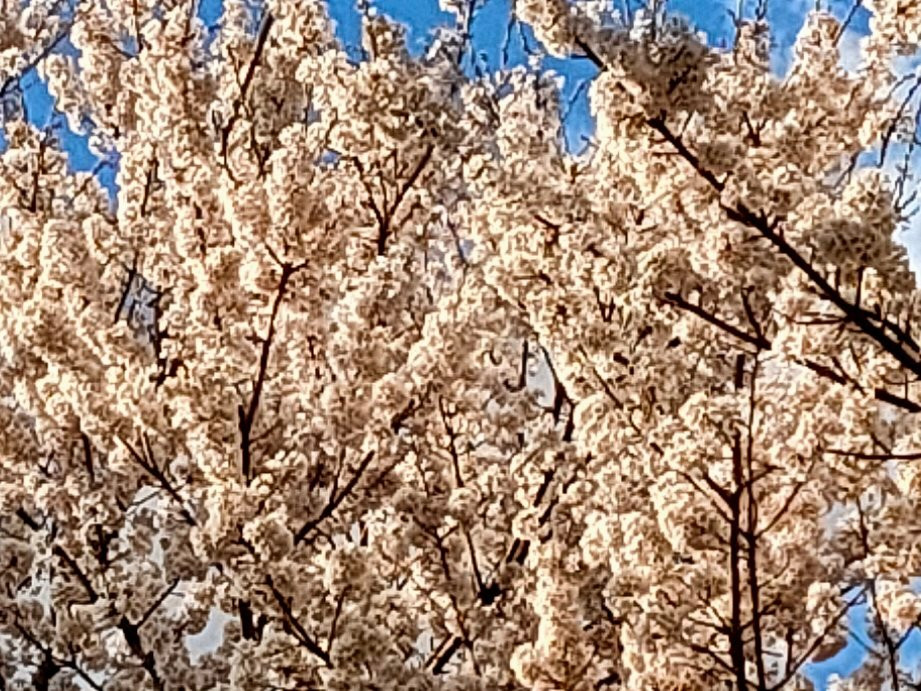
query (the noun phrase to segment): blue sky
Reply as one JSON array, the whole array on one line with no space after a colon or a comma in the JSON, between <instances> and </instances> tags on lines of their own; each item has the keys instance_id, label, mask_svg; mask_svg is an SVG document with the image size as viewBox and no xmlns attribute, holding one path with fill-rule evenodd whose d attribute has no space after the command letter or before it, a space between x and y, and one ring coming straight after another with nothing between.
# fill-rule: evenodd
<instances>
[{"instance_id":1,"label":"blue sky","mask_svg":"<svg viewBox=\"0 0 921 691\"><path fill-rule=\"evenodd\" d=\"M596 74L593 67L587 60L562 60L547 57L543 65L565 77L561 102L567 103L566 138L570 150L581 150L583 136L591 134L593 127L583 86ZM72 133L61 118L54 117L52 101L44 84L33 69L22 81L29 119L40 126L52 124L60 127L72 169L76 171L92 170L99 162L89 149L86 136ZM410 49L421 54L434 28L451 20L451 15L440 11L437 0L372 0L372 4L378 11L407 26ZM489 69L497 69L500 64L500 50L507 26L512 0L485 0L472 26L475 49L479 63ZM732 41L733 28L728 9L736 5L736 0L668 0L669 11L688 16L698 28L706 33L709 43L720 46ZM815 0L786 0L768 4L775 35L774 67L778 73L784 73L789 61L789 49L801 24L803 14ZM345 46L360 46L360 22L355 0L328 0L330 13L335 21L338 36ZM198 15L211 27L219 22L223 0L200 0ZM868 11L858 9L851 26L862 34L867 31ZM112 190L115 180L115 168L107 165L97 173L104 184ZM845 16L851 0L826 0L826 4L839 16ZM511 43L511 63L522 61L521 39L516 32ZM611 0L618 8L626 1L636 6L637 0ZM524 34L533 45L533 35L525 26ZM69 49L65 41L62 50Z\"/></svg>"},{"instance_id":2,"label":"blue sky","mask_svg":"<svg viewBox=\"0 0 921 691\"><path fill-rule=\"evenodd\" d=\"M72 171L93 170L99 162L87 147L87 137L69 131L63 119L55 115L52 101L44 84L33 69L21 82L29 119L41 127L52 125L60 127ZM566 121L567 144L571 150L580 150L582 136L590 134L593 128L582 86L596 72L588 60L563 60L546 58L543 65L565 77L562 102L573 102ZM418 54L423 50L434 27L450 21L451 16L440 11L437 0L374 0L370 3L382 13L406 25L411 49ZM500 49L507 26L511 0L486 0L472 27L473 44L484 69L494 70L500 65ZM688 16L697 27L706 33L709 44L726 45L732 42L733 26L727 10L736 6L736 0L669 0L669 10ZM771 0L769 14L774 30L775 45L773 63L776 72L783 75L789 63L789 49L801 25L804 14L814 4L814 0ZM825 688L825 681L832 672L847 677L862 661L865 653L857 639L864 627L865 608L856 608L850 615L851 626L857 635L843 652L828 661L809 667L809 675L821 690ZM331 14L336 22L337 33L344 44L355 47L360 45L360 25L355 0L328 0ZM216 24L221 16L221 0L200 0L199 14L208 26ZM852 20L851 29L859 35L868 32L868 13L860 8ZM921 655L921 637L915 632L904 648L908 657L915 662ZM841 18L848 12L852 0L827 0L822 4ZM98 174L104 185L113 191L115 182L115 165L100 168ZM522 59L521 39L516 36L511 45L512 64ZM612 0L618 8L624 0ZM533 42L530 32L525 28L525 35Z\"/></svg>"}]
</instances>

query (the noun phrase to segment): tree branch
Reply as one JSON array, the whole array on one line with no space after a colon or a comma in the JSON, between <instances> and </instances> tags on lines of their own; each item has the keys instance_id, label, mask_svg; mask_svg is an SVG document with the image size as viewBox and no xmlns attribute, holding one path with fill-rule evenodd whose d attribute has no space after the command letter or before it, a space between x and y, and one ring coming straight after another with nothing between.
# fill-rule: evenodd
<instances>
[{"instance_id":1,"label":"tree branch","mask_svg":"<svg viewBox=\"0 0 921 691\"><path fill-rule=\"evenodd\" d=\"M245 411L242 405L238 406L238 423L241 436L240 446L241 452L241 473L247 486L251 482L253 475L252 463L251 436L267 372L270 353L275 333L276 319L285 296L288 284L292 276L306 264L300 264L295 266L289 263L283 263L281 275L273 304L267 333L262 342L257 375L249 402Z\"/></svg>"},{"instance_id":2,"label":"tree branch","mask_svg":"<svg viewBox=\"0 0 921 691\"><path fill-rule=\"evenodd\" d=\"M271 591L277 604L281 610L285 620L293 631L293 635L299 642L304 647L312 654L321 660L328 669L332 667L331 659L328 653L321 648L294 615L289 602L282 594L275 585L271 575L267 575L265 580Z\"/></svg>"},{"instance_id":3,"label":"tree branch","mask_svg":"<svg viewBox=\"0 0 921 691\"><path fill-rule=\"evenodd\" d=\"M327 504L316 518L308 520L297 532L294 539L294 544L298 545L302 541L325 520L332 516L335 511L345 498L350 495L374 457L376 452L370 451L364 458L342 491L337 493L333 491Z\"/></svg>"},{"instance_id":4,"label":"tree branch","mask_svg":"<svg viewBox=\"0 0 921 691\"><path fill-rule=\"evenodd\" d=\"M731 206L720 204L729 218L758 232L809 279L819 290L822 295L832 303L867 336L873 340L904 367L917 376L921 378L921 362L902 347L902 339L896 341L885 332L886 324L878 325L872 322L882 320L874 314L851 303L812 266L811 262L790 245L776 229L783 219L778 217L769 223L764 212L755 212L740 201ZM722 192L726 186L716 178L714 174L701 165L699 160L667 126L661 116L647 119L648 125L663 136L715 191Z\"/></svg>"}]
</instances>

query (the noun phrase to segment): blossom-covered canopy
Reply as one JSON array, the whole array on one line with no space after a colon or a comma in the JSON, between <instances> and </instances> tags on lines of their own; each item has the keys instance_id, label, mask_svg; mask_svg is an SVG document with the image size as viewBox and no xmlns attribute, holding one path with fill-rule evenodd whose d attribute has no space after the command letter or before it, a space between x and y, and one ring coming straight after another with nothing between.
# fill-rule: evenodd
<instances>
[{"instance_id":1,"label":"blossom-covered canopy","mask_svg":"<svg viewBox=\"0 0 921 691\"><path fill-rule=\"evenodd\" d=\"M0 689L625 689L629 690L808 689L805 665L832 656L845 643L849 608L866 601L871 656L840 689L900 688L900 650L921 612L909 579L921 572L921 346L915 335L920 295L894 232L906 223L914 201L912 166L921 75L896 71L892 58L916 53L921 39L921 0L876 0L856 73L839 66L843 22L820 10L808 15L785 78L771 74L764 2L736 17L735 44L718 50L656 2L630 17L610 14L597 2L517 0L516 12L551 54L589 59L599 70L588 93L597 131L581 155L564 148L557 79L532 61L483 76L464 67L474 2L443 3L457 18L419 58L408 53L401 27L366 11L360 60L340 46L321 0L226 0L219 28L203 27L193 0L111 0L77 3L4 3L0 96L15 104L20 75L36 66L72 129L87 132L104 165L118 166L114 203L93 173L72 173L55 127L37 128L13 108L5 120L0 192ZM214 647L201 644L205 627L221 629Z\"/></svg>"}]
</instances>

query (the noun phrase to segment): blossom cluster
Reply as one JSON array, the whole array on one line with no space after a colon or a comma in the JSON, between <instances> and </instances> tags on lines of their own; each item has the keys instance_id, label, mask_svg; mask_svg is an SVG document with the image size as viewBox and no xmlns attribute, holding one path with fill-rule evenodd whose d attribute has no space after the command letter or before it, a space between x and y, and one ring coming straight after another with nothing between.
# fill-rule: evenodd
<instances>
[{"instance_id":1,"label":"blossom cluster","mask_svg":"<svg viewBox=\"0 0 921 691\"><path fill-rule=\"evenodd\" d=\"M203 27L192 0L110 0L67 8L50 0L5 10L0 42L0 80L36 65L71 128L85 132L105 165L118 165L114 204L93 174L72 172L54 130L37 128L15 111L4 122L0 179L0 688L625 689L808 688L805 667L842 649L849 609L866 602L875 655L842 689L898 686L898 648L921 618L912 580L920 568L921 347L914 332L921 301L903 249L892 239L906 217L902 196L911 179L856 166L867 149L913 144L914 100L902 103L891 61L921 43L921 2L867 2L874 16L858 75L838 68L841 23L827 12L811 12L794 46L794 63L784 81L770 73L768 23L739 17L735 45L720 50L657 2L629 17L607 11L605 2L518 0L516 11L549 53L591 59L600 72L587 91L598 130L583 154L564 147L559 77L528 64L471 77L462 60L476 3L442 2L456 19L421 57L408 51L404 29L368 10L363 16L361 59L343 49L321 0L225 0L219 28ZM74 51L49 47L65 28Z\"/></svg>"}]
</instances>

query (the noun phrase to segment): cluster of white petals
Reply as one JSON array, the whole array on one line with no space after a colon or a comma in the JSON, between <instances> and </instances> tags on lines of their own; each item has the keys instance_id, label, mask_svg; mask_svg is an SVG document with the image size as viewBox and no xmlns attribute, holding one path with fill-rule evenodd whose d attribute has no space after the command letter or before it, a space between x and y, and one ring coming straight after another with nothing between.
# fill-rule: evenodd
<instances>
[{"instance_id":1,"label":"cluster of white petals","mask_svg":"<svg viewBox=\"0 0 921 691\"><path fill-rule=\"evenodd\" d=\"M836 690L897 688L909 678L896 664L908 633L921 625L921 600L913 581L921 572L921 345L916 334L921 295L895 234L906 222L912 177L857 165L862 153L913 150L918 98L892 62L921 46L921 0L867 0L872 18L856 74L839 68L842 22L819 10L806 17L784 80L770 73L770 26L739 17L735 45L719 50L658 3L624 17L595 0L517 0L516 12L551 54L589 59L599 70L587 92L598 129L582 155L563 146L560 77L529 64L471 77L462 58L477 3L440 1L455 18L421 58L409 53L404 29L370 11L363 16L360 60L340 46L322 0L225 0L218 27L203 26L194 0L115 0L75 4L37 0L3 5L0 63L4 150L0 154L0 641L0 689L212 689L624 690L809 689L807 667L842 650L852 608L864 605L872 656ZM55 129L29 125L13 87L34 66L72 130L86 132L103 165L118 166L114 201L93 173L72 173Z\"/></svg>"}]
</instances>

